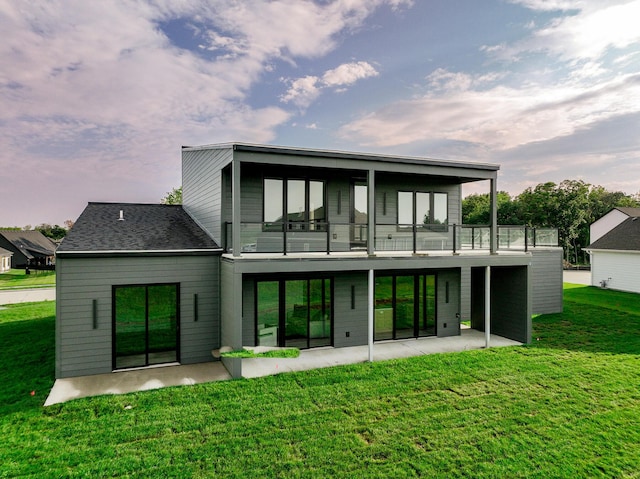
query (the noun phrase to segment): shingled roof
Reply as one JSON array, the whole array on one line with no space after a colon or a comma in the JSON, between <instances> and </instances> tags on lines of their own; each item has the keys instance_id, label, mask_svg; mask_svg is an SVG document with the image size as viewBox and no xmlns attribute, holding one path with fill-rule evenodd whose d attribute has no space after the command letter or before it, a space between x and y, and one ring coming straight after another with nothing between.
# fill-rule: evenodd
<instances>
[{"instance_id":1,"label":"shingled roof","mask_svg":"<svg viewBox=\"0 0 640 479\"><path fill-rule=\"evenodd\" d=\"M37 230L23 230L19 231L7 230L0 230L0 235L4 237L6 241L10 243L9 247L15 247L17 251L21 252L26 258L33 258L38 255L43 256L53 256L56 248L56 244Z\"/></svg>"},{"instance_id":2,"label":"shingled roof","mask_svg":"<svg viewBox=\"0 0 640 479\"><path fill-rule=\"evenodd\" d=\"M113 203L95 203L91 202L84 210L57 250L58 255L68 253L96 253L173 252L179 253L220 251L220 247L199 227L180 205Z\"/></svg>"},{"instance_id":3,"label":"shingled roof","mask_svg":"<svg viewBox=\"0 0 640 479\"><path fill-rule=\"evenodd\" d=\"M632 251L640 251L640 215L630 217L624 221L590 245L585 249L592 250L609 250Z\"/></svg>"}]
</instances>

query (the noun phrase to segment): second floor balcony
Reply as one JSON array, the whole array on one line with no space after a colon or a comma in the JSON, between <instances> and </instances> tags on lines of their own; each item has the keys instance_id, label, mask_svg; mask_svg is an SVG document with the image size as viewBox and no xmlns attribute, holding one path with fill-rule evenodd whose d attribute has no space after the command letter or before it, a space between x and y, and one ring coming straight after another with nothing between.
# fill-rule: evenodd
<instances>
[{"instance_id":1,"label":"second floor balcony","mask_svg":"<svg viewBox=\"0 0 640 479\"><path fill-rule=\"evenodd\" d=\"M267 222L255 223L243 222L240 226L240 254L262 253L271 254L308 253L322 253L369 252L368 225L355 223L312 222ZM460 253L466 251L490 251L491 241L491 227L483 225L409 224L375 224L373 252L400 252L420 254L437 253ZM512 250L527 251L532 247L558 247L558 231L554 228L536 228L524 226L497 226L497 250ZM232 242L233 234L232 223L225 223L225 251L233 252Z\"/></svg>"}]
</instances>

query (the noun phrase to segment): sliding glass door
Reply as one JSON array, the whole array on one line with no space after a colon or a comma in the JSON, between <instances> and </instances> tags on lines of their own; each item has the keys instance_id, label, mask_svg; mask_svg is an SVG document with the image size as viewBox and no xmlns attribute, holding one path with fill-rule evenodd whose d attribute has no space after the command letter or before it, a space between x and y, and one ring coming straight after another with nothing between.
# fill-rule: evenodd
<instances>
[{"instance_id":1,"label":"sliding glass door","mask_svg":"<svg viewBox=\"0 0 640 479\"><path fill-rule=\"evenodd\" d=\"M374 340L403 339L436 335L436 274L392 274L394 275L376 276L375 295Z\"/></svg>"},{"instance_id":2,"label":"sliding glass door","mask_svg":"<svg viewBox=\"0 0 640 479\"><path fill-rule=\"evenodd\" d=\"M275 346L294 347L302 349L332 345L332 280L327 278L309 279L261 280L256 282L256 344L263 346Z\"/></svg>"},{"instance_id":3,"label":"sliding glass door","mask_svg":"<svg viewBox=\"0 0 640 479\"><path fill-rule=\"evenodd\" d=\"M179 361L178 343L179 321L179 284L160 284L155 285L113 286L113 368L116 369L146 366Z\"/></svg>"}]
</instances>

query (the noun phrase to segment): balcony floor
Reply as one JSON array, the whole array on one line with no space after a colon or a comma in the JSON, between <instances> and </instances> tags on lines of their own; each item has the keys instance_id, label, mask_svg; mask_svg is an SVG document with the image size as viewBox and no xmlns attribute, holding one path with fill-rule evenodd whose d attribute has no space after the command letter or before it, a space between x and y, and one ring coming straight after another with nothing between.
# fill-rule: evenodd
<instances>
[{"instance_id":1,"label":"balcony floor","mask_svg":"<svg viewBox=\"0 0 640 479\"><path fill-rule=\"evenodd\" d=\"M366 258L370 257L366 251L349 251L345 252L332 252L328 254L325 252L292 252L285 255L282 253L244 253L240 256L235 256L231 253L225 253L222 257L238 260L246 259L249 260L269 260L278 258L293 259L311 259L334 258ZM376 251L372 257L386 258L435 257L474 256L491 256L490 250L463 250L455 252L444 250L430 250L426 251L418 251L414 253L411 251ZM500 256L520 256L527 253L523 250L499 250L496 254Z\"/></svg>"}]
</instances>

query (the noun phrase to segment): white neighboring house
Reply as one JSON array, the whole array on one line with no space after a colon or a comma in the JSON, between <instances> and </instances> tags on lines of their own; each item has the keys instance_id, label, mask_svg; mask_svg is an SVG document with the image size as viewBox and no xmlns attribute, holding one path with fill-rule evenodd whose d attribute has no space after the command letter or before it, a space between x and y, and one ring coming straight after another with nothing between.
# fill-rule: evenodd
<instances>
[{"instance_id":1,"label":"white neighboring house","mask_svg":"<svg viewBox=\"0 0 640 479\"><path fill-rule=\"evenodd\" d=\"M615 208L608 213L590 225L590 239L591 243L586 249L591 258L591 285L625 291L640 293L640 208Z\"/></svg>"},{"instance_id":2,"label":"white neighboring house","mask_svg":"<svg viewBox=\"0 0 640 479\"><path fill-rule=\"evenodd\" d=\"M13 254L12 252L2 248L0 248L0 273L3 273L7 271L11 268L11 258Z\"/></svg>"}]
</instances>

